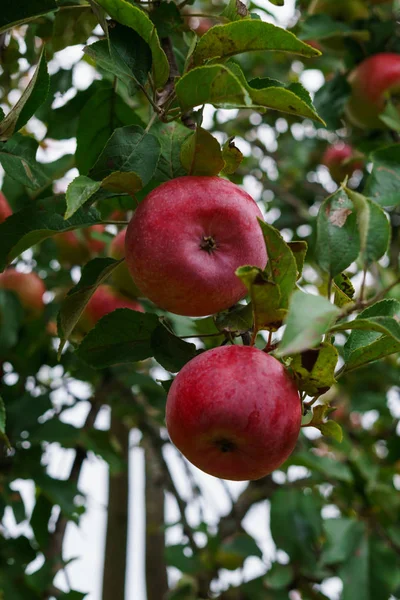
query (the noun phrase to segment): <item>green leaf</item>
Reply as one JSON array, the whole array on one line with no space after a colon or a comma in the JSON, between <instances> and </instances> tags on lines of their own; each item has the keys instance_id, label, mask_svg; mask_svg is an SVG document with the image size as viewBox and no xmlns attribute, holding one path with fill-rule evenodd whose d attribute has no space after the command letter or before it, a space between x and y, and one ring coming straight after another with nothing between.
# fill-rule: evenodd
<instances>
[{"instance_id":1,"label":"green leaf","mask_svg":"<svg viewBox=\"0 0 400 600\"><path fill-rule=\"evenodd\" d=\"M295 287L297 278L297 265L296 260L288 244L286 243L277 229L259 219L259 223L263 233L267 251L268 259L267 265L265 271L271 278L273 282L279 285L281 296L281 308L287 308L289 303L289 299Z\"/></svg>"},{"instance_id":2,"label":"green leaf","mask_svg":"<svg viewBox=\"0 0 400 600\"><path fill-rule=\"evenodd\" d=\"M334 303L340 308L353 301L355 290L353 285L349 277L345 273L341 273L337 275L333 281L333 287L335 295L334 298Z\"/></svg>"},{"instance_id":3,"label":"green leaf","mask_svg":"<svg viewBox=\"0 0 400 600\"><path fill-rule=\"evenodd\" d=\"M88 364L95 368L102 368L114 365L139 361L143 360L152 356L154 351L151 342L152 335L159 323L157 316L153 314L144 314L128 309L117 309L102 318L83 340L77 351L77 355Z\"/></svg>"},{"instance_id":4,"label":"green leaf","mask_svg":"<svg viewBox=\"0 0 400 600\"><path fill-rule=\"evenodd\" d=\"M315 346L320 342L321 338L330 328L340 313L339 309L323 297L307 294L301 291L296 291L292 297L286 321L286 328L277 352L278 356L284 356L301 352Z\"/></svg>"},{"instance_id":5,"label":"green leaf","mask_svg":"<svg viewBox=\"0 0 400 600\"><path fill-rule=\"evenodd\" d=\"M94 209L87 210L81 208L68 220L62 219L66 209L65 198L61 197L52 197L29 204L22 210L12 215L0 225L0 271L8 264L25 250L51 236L58 233L81 227L88 227L101 222L99 213Z\"/></svg>"},{"instance_id":6,"label":"green leaf","mask_svg":"<svg viewBox=\"0 0 400 600\"><path fill-rule=\"evenodd\" d=\"M391 230L389 221L383 209L377 204L364 196L349 189L345 188L347 195L353 203L357 212L358 223L358 227L360 235L360 250L361 258L367 266L372 262L376 261L386 253L390 239Z\"/></svg>"},{"instance_id":7,"label":"green leaf","mask_svg":"<svg viewBox=\"0 0 400 600\"><path fill-rule=\"evenodd\" d=\"M350 24L332 19L328 14L318 14L309 16L301 25L300 37L306 40L310 39L317 40L322 40L334 38L348 38L356 40L360 42L369 40L370 36L370 32L364 29L356 29Z\"/></svg>"},{"instance_id":8,"label":"green leaf","mask_svg":"<svg viewBox=\"0 0 400 600\"><path fill-rule=\"evenodd\" d=\"M350 371L363 365L393 353L400 351L400 343L397 339L398 331L398 321L400 314L400 302L394 299L385 299L364 310L356 317L355 321L370 321L371 323L369 330L364 330L365 324L362 323L361 329L355 329L356 325L349 337L344 347L344 356L346 364L346 371ZM390 335L382 334L382 328L390 331ZM350 326L350 322L342 326ZM374 325L375 330L371 329Z\"/></svg>"},{"instance_id":9,"label":"green leaf","mask_svg":"<svg viewBox=\"0 0 400 600\"><path fill-rule=\"evenodd\" d=\"M155 136L147 132L140 127L136 125L118 128L114 131L89 174L95 179L102 180L111 174L115 171L128 172L132 172L139 176L144 186L150 181L155 172L161 151L160 144Z\"/></svg>"},{"instance_id":10,"label":"green leaf","mask_svg":"<svg viewBox=\"0 0 400 600\"><path fill-rule=\"evenodd\" d=\"M93 12L90 6L84 6L69 8L67 6L57 12L55 18L53 26L53 35L51 40L52 48L56 52L73 45L85 43L98 22L96 16Z\"/></svg>"},{"instance_id":11,"label":"green leaf","mask_svg":"<svg viewBox=\"0 0 400 600\"><path fill-rule=\"evenodd\" d=\"M373 165L373 169L367 180L365 190L365 194L373 199L378 204L382 206L395 206L400 204L400 144L396 144L379 149L371 154L371 158Z\"/></svg>"},{"instance_id":12,"label":"green leaf","mask_svg":"<svg viewBox=\"0 0 400 600\"><path fill-rule=\"evenodd\" d=\"M326 82L316 93L314 99L314 104L317 112L324 121L327 127L331 130L339 129L342 125L342 117L346 103L351 93L351 87L344 75L340 74L336 74L333 78Z\"/></svg>"},{"instance_id":13,"label":"green leaf","mask_svg":"<svg viewBox=\"0 0 400 600\"><path fill-rule=\"evenodd\" d=\"M191 134L190 130L178 122L174 122L166 124L158 121L151 127L150 132L157 137L161 148L161 152L156 171L155 177L158 181L162 182L182 176L186 175L186 171L183 167L180 158L180 153L181 147L184 142Z\"/></svg>"},{"instance_id":14,"label":"green leaf","mask_svg":"<svg viewBox=\"0 0 400 600\"><path fill-rule=\"evenodd\" d=\"M344 323L341 323L331 328L331 332L346 330L352 330L375 331L387 335L400 342L400 323L396 318L380 316L361 319L363 318L356 318L355 320ZM400 312L397 318L400 319Z\"/></svg>"},{"instance_id":15,"label":"green leaf","mask_svg":"<svg viewBox=\"0 0 400 600\"><path fill-rule=\"evenodd\" d=\"M215 321L215 325L220 332L229 332L240 335L250 330L253 324L253 308L251 303L244 305L238 305L233 309L221 312L215 315L214 319Z\"/></svg>"},{"instance_id":16,"label":"green leaf","mask_svg":"<svg viewBox=\"0 0 400 600\"><path fill-rule=\"evenodd\" d=\"M294 465L303 466L312 471L314 476L318 473L321 477L322 481L326 482L326 479L332 479L349 484L353 484L353 475L348 465L340 461L336 458L331 458L327 456L319 456L309 451L305 452L298 452L290 457L285 465Z\"/></svg>"},{"instance_id":17,"label":"green leaf","mask_svg":"<svg viewBox=\"0 0 400 600\"><path fill-rule=\"evenodd\" d=\"M222 157L224 161L225 165L222 172L224 174L233 174L237 170L241 163L243 159L243 155L241 151L235 146L234 141L234 137L230 137L224 144L222 150Z\"/></svg>"},{"instance_id":18,"label":"green leaf","mask_svg":"<svg viewBox=\"0 0 400 600\"><path fill-rule=\"evenodd\" d=\"M301 55L307 57L319 56L320 52L296 38L292 33L269 23L257 20L246 19L225 24L214 26L202 36L193 54L193 66L198 66L210 59L225 58L245 52L252 51L277 50Z\"/></svg>"},{"instance_id":19,"label":"green leaf","mask_svg":"<svg viewBox=\"0 0 400 600\"><path fill-rule=\"evenodd\" d=\"M260 107L281 111L289 114L307 117L323 123L316 112L309 94L307 90L299 83L293 83L286 87L282 82L269 78L257 78L247 82L243 72L239 65L231 61L227 64L230 69L237 77L250 96L255 108Z\"/></svg>"},{"instance_id":20,"label":"green leaf","mask_svg":"<svg viewBox=\"0 0 400 600\"><path fill-rule=\"evenodd\" d=\"M336 421L332 420L328 420L328 421L319 425L318 428L324 436L329 437L340 443L342 442L343 438L343 431L341 426Z\"/></svg>"},{"instance_id":21,"label":"green leaf","mask_svg":"<svg viewBox=\"0 0 400 600\"><path fill-rule=\"evenodd\" d=\"M151 343L153 350L155 359L167 370L174 373L179 371L186 363L196 356L196 348L195 344L186 342L173 334L163 325L159 325L153 332L151 338Z\"/></svg>"},{"instance_id":22,"label":"green leaf","mask_svg":"<svg viewBox=\"0 0 400 600\"><path fill-rule=\"evenodd\" d=\"M326 199L322 204L319 211L317 221L317 238L315 255L319 266L333 278L347 268L351 263L357 259L360 251L360 236L358 227L356 210L353 203L344 190L340 189L334 194Z\"/></svg>"},{"instance_id":23,"label":"green leaf","mask_svg":"<svg viewBox=\"0 0 400 600\"><path fill-rule=\"evenodd\" d=\"M276 562L272 564L270 569L264 577L264 581L268 589L277 590L286 589L289 584L293 581L294 577L294 572L293 567L289 564L281 564Z\"/></svg>"},{"instance_id":24,"label":"green leaf","mask_svg":"<svg viewBox=\"0 0 400 600\"><path fill-rule=\"evenodd\" d=\"M119 63L121 69L125 66L125 72L137 82L143 86L148 81L148 74L151 69L152 63L152 55L149 45L144 41L142 37L130 28L117 23L109 29L109 37L110 53L111 57L114 61Z\"/></svg>"},{"instance_id":25,"label":"green leaf","mask_svg":"<svg viewBox=\"0 0 400 600\"><path fill-rule=\"evenodd\" d=\"M284 1L286 0L269 0L270 2L276 6L284 6Z\"/></svg>"},{"instance_id":26,"label":"green leaf","mask_svg":"<svg viewBox=\"0 0 400 600\"><path fill-rule=\"evenodd\" d=\"M61 305L57 320L58 334L60 338L60 344L58 352L59 358L62 350L66 342L82 314L85 307L100 284L107 279L110 275L123 261L118 261L111 258L95 258L86 264L83 268L80 281L73 288L69 290Z\"/></svg>"},{"instance_id":27,"label":"green leaf","mask_svg":"<svg viewBox=\"0 0 400 600\"><path fill-rule=\"evenodd\" d=\"M38 64L30 81L16 104L7 115L0 123L0 141L4 141L10 138L13 134L15 130L17 131L22 128L33 115L46 98L49 87L49 75L48 77L44 48L43 47Z\"/></svg>"},{"instance_id":28,"label":"green leaf","mask_svg":"<svg viewBox=\"0 0 400 600\"><path fill-rule=\"evenodd\" d=\"M384 111L379 115L379 119L390 129L400 134L400 117L397 109L393 102L389 100L386 104Z\"/></svg>"},{"instance_id":29,"label":"green leaf","mask_svg":"<svg viewBox=\"0 0 400 600\"><path fill-rule=\"evenodd\" d=\"M152 68L153 74L153 78L156 88L162 87L165 83L169 75L169 64L166 56L161 47L158 35L154 25L147 15L143 11L124 0L97 0L97 3L104 8L111 17L120 23L133 29L145 40L151 49L153 60L153 64Z\"/></svg>"},{"instance_id":30,"label":"green leaf","mask_svg":"<svg viewBox=\"0 0 400 600\"><path fill-rule=\"evenodd\" d=\"M324 547L322 555L322 562L327 565L334 565L342 563L346 561L354 551L357 541L363 533L364 524L353 519L343 518L336 518L334 519L328 519L324 521L323 526L326 538L326 544Z\"/></svg>"},{"instance_id":31,"label":"green leaf","mask_svg":"<svg viewBox=\"0 0 400 600\"><path fill-rule=\"evenodd\" d=\"M229 0L229 2L222 12L221 16L225 17L231 21L235 21L240 20L249 16L249 12L247 9L245 4L239 0Z\"/></svg>"},{"instance_id":32,"label":"green leaf","mask_svg":"<svg viewBox=\"0 0 400 600\"><path fill-rule=\"evenodd\" d=\"M237 533L224 541L219 548L219 552L223 551L224 555L228 555L228 560L234 558L245 559L249 556L256 556L262 559L262 552L254 539L249 535L245 533Z\"/></svg>"},{"instance_id":33,"label":"green leaf","mask_svg":"<svg viewBox=\"0 0 400 600\"><path fill-rule=\"evenodd\" d=\"M0 349L5 350L11 348L17 344L20 326L24 317L24 311L16 294L11 291L0 289Z\"/></svg>"},{"instance_id":34,"label":"green leaf","mask_svg":"<svg viewBox=\"0 0 400 600\"><path fill-rule=\"evenodd\" d=\"M324 341L319 348L307 350L298 355L294 356L290 366L297 385L299 390L305 392L311 397L325 393L335 382L334 374L338 359L338 352L334 346Z\"/></svg>"},{"instance_id":35,"label":"green leaf","mask_svg":"<svg viewBox=\"0 0 400 600\"><path fill-rule=\"evenodd\" d=\"M181 35L183 25L185 24L179 8L175 3L163 1L156 5L151 12L151 19L155 25L159 36L161 39L176 34Z\"/></svg>"},{"instance_id":36,"label":"green leaf","mask_svg":"<svg viewBox=\"0 0 400 600\"><path fill-rule=\"evenodd\" d=\"M48 498L41 493L39 493L36 497L35 505L30 520L30 526L32 527L35 538L41 550L45 550L48 546L50 534L48 525L51 515L53 509L53 505Z\"/></svg>"},{"instance_id":37,"label":"green leaf","mask_svg":"<svg viewBox=\"0 0 400 600\"><path fill-rule=\"evenodd\" d=\"M67 209L65 215L65 219L69 219L80 207L84 205L91 196L100 188L101 184L85 176L77 176L69 185L67 189L66 195Z\"/></svg>"},{"instance_id":38,"label":"green leaf","mask_svg":"<svg viewBox=\"0 0 400 600\"><path fill-rule=\"evenodd\" d=\"M104 147L116 128L131 125L142 125L140 118L124 102L115 92L113 88L108 88L99 91L92 96L81 110L78 124L77 137L76 164L82 174L87 174L98 158ZM95 120L92 115L96 115Z\"/></svg>"},{"instance_id":39,"label":"green leaf","mask_svg":"<svg viewBox=\"0 0 400 600\"><path fill-rule=\"evenodd\" d=\"M6 6L3 6L0 12L0 34L1 34L11 28L33 20L37 17L52 11L56 11L58 7L55 0L29 0L29 2L16 2L8 1Z\"/></svg>"},{"instance_id":40,"label":"green leaf","mask_svg":"<svg viewBox=\"0 0 400 600\"><path fill-rule=\"evenodd\" d=\"M49 178L45 175L43 166L36 162L36 155L38 147L38 142L32 138L17 133L5 143L0 145L0 162L8 175L15 180L29 188L35 190L46 187L50 182Z\"/></svg>"},{"instance_id":41,"label":"green leaf","mask_svg":"<svg viewBox=\"0 0 400 600\"><path fill-rule=\"evenodd\" d=\"M307 254L308 246L307 242L303 241L293 241L287 243L288 247L292 252L296 262L297 268L297 281L301 278L303 270L306 254Z\"/></svg>"},{"instance_id":42,"label":"green leaf","mask_svg":"<svg viewBox=\"0 0 400 600\"><path fill-rule=\"evenodd\" d=\"M254 317L254 334L263 329L271 331L276 331L280 327L287 312L285 308L279 284L270 281L262 270L256 267L245 266L237 269L235 273L249 290Z\"/></svg>"},{"instance_id":43,"label":"green leaf","mask_svg":"<svg viewBox=\"0 0 400 600\"><path fill-rule=\"evenodd\" d=\"M322 531L322 522L319 504L313 494L306 495L300 490L287 488L274 492L271 501L271 532L277 547L288 553L292 561L305 565L315 567L315 557L314 548Z\"/></svg>"},{"instance_id":44,"label":"green leaf","mask_svg":"<svg viewBox=\"0 0 400 600\"><path fill-rule=\"evenodd\" d=\"M225 164L222 155L220 144L208 131L198 126L195 131L183 142L180 155L182 165L186 170L189 175L204 176L215 176L223 169Z\"/></svg>"},{"instance_id":45,"label":"green leaf","mask_svg":"<svg viewBox=\"0 0 400 600\"><path fill-rule=\"evenodd\" d=\"M127 193L131 194L137 192L143 188L143 183L140 177L136 173L130 172L125 172L117 171L112 173L105 178L101 184L102 187L110 192Z\"/></svg>"}]
</instances>

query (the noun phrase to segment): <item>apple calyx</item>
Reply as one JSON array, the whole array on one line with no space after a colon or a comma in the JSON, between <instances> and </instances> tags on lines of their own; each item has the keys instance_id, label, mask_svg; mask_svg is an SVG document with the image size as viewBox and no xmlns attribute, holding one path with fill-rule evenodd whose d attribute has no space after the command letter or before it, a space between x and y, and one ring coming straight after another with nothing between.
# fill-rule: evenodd
<instances>
[{"instance_id":1,"label":"apple calyx","mask_svg":"<svg viewBox=\"0 0 400 600\"><path fill-rule=\"evenodd\" d=\"M200 244L200 248L208 252L208 254L212 254L212 253L217 247L217 245L215 239L211 236L204 236Z\"/></svg>"}]
</instances>

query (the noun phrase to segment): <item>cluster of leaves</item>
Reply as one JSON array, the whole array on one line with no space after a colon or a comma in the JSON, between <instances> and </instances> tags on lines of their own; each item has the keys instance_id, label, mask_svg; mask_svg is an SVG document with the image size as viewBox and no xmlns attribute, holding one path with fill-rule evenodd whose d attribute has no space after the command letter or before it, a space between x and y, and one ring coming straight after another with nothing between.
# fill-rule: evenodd
<instances>
[{"instance_id":1,"label":"cluster of leaves","mask_svg":"<svg viewBox=\"0 0 400 600\"><path fill-rule=\"evenodd\" d=\"M204 522L198 523L208 542L199 548L188 533L184 510L181 515L186 537L179 545L166 547L165 561L185 574L169 599L204 597L221 568L240 567L248 556L263 556L255 541L242 529L241 520L253 502L271 500L271 532L276 546L288 555L287 565L275 560L265 575L220 594L220 599L282 599L296 588L303 598L326 598L318 586L336 574L343 580L343 598L384 600L400 594L398 556L400 552L399 505L394 482L400 456L395 420L388 407L387 396L398 382L400 338L399 243L400 154L398 114L389 102L382 119L389 127L380 131L352 131L345 122L344 110L350 91L346 73L364 57L380 51L400 52L392 4L370 8L369 16L349 24L323 15L307 15L307 2L300 2L301 17L290 32L259 18L269 13L234 0L220 5L202 0L196 4L200 13L213 11L214 25L199 39L189 26L188 2L143 4L122 0L73 1L65 0L32 0L11 6L0 15L1 57L0 161L5 173L2 189L16 213L0 225L0 269L18 259L20 267L39 271L54 299L39 320L29 320L13 293L0 291L0 360L6 370L1 387L0 422L4 446L0 482L1 513L10 506L16 523L29 523L29 534L13 538L9 532L1 542L0 588L5 598L46 598L54 594L53 579L60 567L60 552L50 531L54 505L60 508L58 523L77 521L84 510L77 485L78 468L89 451L108 461L112 474L122 469L124 460L111 432L92 427L99 407L106 403L129 427L136 426L160 448L165 442L161 433L168 380L161 385L150 376L153 359L174 376L198 351L182 337L202 338L205 349L252 334L251 342L265 348L264 331L268 332L268 350L285 362L305 399L304 427L317 427L326 437L312 441L302 433L297 450L283 468L285 482L280 486L270 478L246 488L236 506L247 510L219 524L217 534ZM147 193L164 181L185 175L227 175L234 183L263 182L261 199L273 224L261 223L269 258L265 271L245 265L236 272L249 290L249 302L212 318L193 320L167 314L148 303L144 314L121 308L106 316L79 343L66 344L91 296L121 263L102 255L84 265L77 285L70 270L63 270L54 235L108 222L114 210L131 211ZM348 139L370 165L358 180L344 183L330 196L331 183L319 165L327 142ZM49 443L77 450L69 480L51 478L42 458ZM65 422L63 412L83 401L70 390L71 381L87 382L93 392L89 417L83 429ZM69 69L48 70L49 61L57 64L57 52L77 44L84 44L81 61ZM299 81L300 71L317 68L327 77L313 101ZM76 138L76 152L47 163L40 159L48 145ZM35 481L35 509L29 515L14 482L16 478ZM83 90L73 88L73 77L81 63L96 68L97 77ZM32 575L24 575L26 566L39 555L46 556L46 564ZM79 171L64 193L58 193L64 177L73 167ZM367 431L360 415L373 409L379 416ZM214 106L212 125L205 126L204 105ZM299 483L290 476L295 465L307 473ZM48 324L57 319L59 345L50 334ZM236 119L224 120L221 109L237 109ZM78 600L86 595L72 590L58 597ZM303 40L317 40L326 51L325 56ZM334 519L323 513L328 504L336 507ZM332 404L342 416L327 421ZM356 296L352 283L362 278L361 292ZM65 401L57 405L54 393L62 391ZM122 399L134 389L136 396L128 403ZM245 152L245 141L252 143L252 152ZM27 73L17 72L26 63Z\"/></svg>"}]
</instances>

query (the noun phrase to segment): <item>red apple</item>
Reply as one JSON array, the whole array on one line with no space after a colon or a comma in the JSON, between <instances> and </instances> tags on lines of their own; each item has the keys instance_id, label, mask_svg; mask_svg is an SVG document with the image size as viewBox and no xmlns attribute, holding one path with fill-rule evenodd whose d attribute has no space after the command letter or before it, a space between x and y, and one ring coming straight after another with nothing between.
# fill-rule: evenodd
<instances>
[{"instance_id":1,"label":"red apple","mask_svg":"<svg viewBox=\"0 0 400 600\"><path fill-rule=\"evenodd\" d=\"M129 308L136 311L144 312L143 307L138 303L117 293L111 286L101 285L96 290L86 306L82 316L80 325L86 330L90 329L105 315L119 308Z\"/></svg>"},{"instance_id":2,"label":"red apple","mask_svg":"<svg viewBox=\"0 0 400 600\"><path fill-rule=\"evenodd\" d=\"M363 168L363 162L356 157L354 150L350 145L342 142L340 142L327 147L320 162L327 167L333 180L340 184L344 180L346 176L351 177L355 170Z\"/></svg>"},{"instance_id":3,"label":"red apple","mask_svg":"<svg viewBox=\"0 0 400 600\"><path fill-rule=\"evenodd\" d=\"M388 53L379 53L366 59L357 66L351 73L348 80L352 88L352 92L346 108L347 115L352 123L360 128L379 129L385 128L385 124L379 119L379 115L384 109L387 98L392 94L397 94L400 90L400 54Z\"/></svg>"},{"instance_id":4,"label":"red apple","mask_svg":"<svg viewBox=\"0 0 400 600\"><path fill-rule=\"evenodd\" d=\"M141 202L128 226L126 237L126 259L128 267L136 284L143 294L162 308L176 314L192 316L202 316L212 314L228 308L246 295L246 288L234 272L241 265L251 265L264 268L267 260L264 238L257 219L263 217L253 198L236 185L222 178L214 177L184 176L164 183L154 190Z\"/></svg>"},{"instance_id":5,"label":"red apple","mask_svg":"<svg viewBox=\"0 0 400 600\"><path fill-rule=\"evenodd\" d=\"M4 222L12 213L12 211L4 194L0 191L0 223Z\"/></svg>"},{"instance_id":6,"label":"red apple","mask_svg":"<svg viewBox=\"0 0 400 600\"><path fill-rule=\"evenodd\" d=\"M295 447L301 424L301 401L296 387L280 362L264 352L253 347L232 345L215 348L199 355L186 364L174 380L168 395L166 409L166 423L171 440L187 459L200 469L214 476L231 480L247 480L258 479L270 473L286 460Z\"/></svg>"},{"instance_id":7,"label":"red apple","mask_svg":"<svg viewBox=\"0 0 400 600\"><path fill-rule=\"evenodd\" d=\"M30 313L35 316L39 316L43 312L44 308L43 296L46 289L44 283L35 272L27 273L18 272L13 268L9 268L0 275L0 289L5 289L15 292L19 299L22 306Z\"/></svg>"},{"instance_id":8,"label":"red apple","mask_svg":"<svg viewBox=\"0 0 400 600\"><path fill-rule=\"evenodd\" d=\"M140 291L135 284L129 271L126 261L125 261L113 271L111 278L115 287L128 295L132 297L137 297L141 295ZM119 260L125 257L125 244L126 228L117 234L110 244L110 256L115 259Z\"/></svg>"}]
</instances>

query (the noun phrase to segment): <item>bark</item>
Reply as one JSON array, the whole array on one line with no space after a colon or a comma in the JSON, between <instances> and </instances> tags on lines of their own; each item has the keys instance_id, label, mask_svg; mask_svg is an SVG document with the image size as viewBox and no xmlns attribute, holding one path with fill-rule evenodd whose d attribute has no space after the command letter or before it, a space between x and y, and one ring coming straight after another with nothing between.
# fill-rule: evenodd
<instances>
[{"instance_id":1,"label":"bark","mask_svg":"<svg viewBox=\"0 0 400 600\"><path fill-rule=\"evenodd\" d=\"M123 600L125 596L125 582L127 558L128 500L128 466L129 444L129 429L117 418L112 415L110 433L116 437L121 447L123 457L126 463L126 469L122 472L109 475L109 492L106 541L103 577L103 583L102 600Z\"/></svg>"},{"instance_id":2,"label":"bark","mask_svg":"<svg viewBox=\"0 0 400 600\"><path fill-rule=\"evenodd\" d=\"M143 441L143 446L145 450L145 471L146 481L145 485L146 527L145 567L146 577L147 600L161 600L166 597L168 591L167 568L164 554L165 546L164 519L164 495L163 482L164 478L153 447L146 436Z\"/></svg>"}]
</instances>

